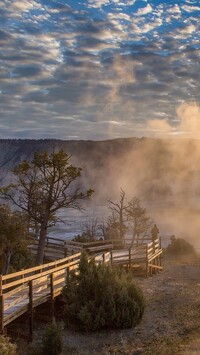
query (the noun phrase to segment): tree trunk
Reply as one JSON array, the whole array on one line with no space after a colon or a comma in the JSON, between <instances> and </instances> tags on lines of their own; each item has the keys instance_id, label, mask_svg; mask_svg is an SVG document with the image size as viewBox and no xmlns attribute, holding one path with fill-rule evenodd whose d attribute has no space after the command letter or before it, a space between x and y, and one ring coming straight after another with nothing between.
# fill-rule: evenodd
<instances>
[{"instance_id":1,"label":"tree trunk","mask_svg":"<svg viewBox=\"0 0 200 355\"><path fill-rule=\"evenodd\" d=\"M43 259L44 255L45 245L47 234L47 221L43 221L41 224L39 239L38 249L37 252L36 261L36 265L40 265L43 264Z\"/></svg>"},{"instance_id":2,"label":"tree trunk","mask_svg":"<svg viewBox=\"0 0 200 355\"><path fill-rule=\"evenodd\" d=\"M133 229L133 234L131 242L131 247L133 247L136 235L135 229L134 231Z\"/></svg>"},{"instance_id":3,"label":"tree trunk","mask_svg":"<svg viewBox=\"0 0 200 355\"><path fill-rule=\"evenodd\" d=\"M2 270L1 274L2 273L4 275L6 275L8 272L10 264L10 260L11 260L12 253L11 249L6 249L8 250L4 251L3 256L4 254L4 260Z\"/></svg>"},{"instance_id":4,"label":"tree trunk","mask_svg":"<svg viewBox=\"0 0 200 355\"><path fill-rule=\"evenodd\" d=\"M120 212L120 240L123 241L124 239L124 231L123 218L123 214L121 210Z\"/></svg>"}]
</instances>

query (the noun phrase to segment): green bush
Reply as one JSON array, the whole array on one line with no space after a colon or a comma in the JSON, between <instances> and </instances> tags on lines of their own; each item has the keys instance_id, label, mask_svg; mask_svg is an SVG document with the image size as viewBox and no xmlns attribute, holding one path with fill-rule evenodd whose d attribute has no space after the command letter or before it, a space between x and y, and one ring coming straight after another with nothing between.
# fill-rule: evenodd
<instances>
[{"instance_id":1,"label":"green bush","mask_svg":"<svg viewBox=\"0 0 200 355\"><path fill-rule=\"evenodd\" d=\"M24 248L24 249L19 250L15 251L11 257L11 268L14 270L12 271L17 271L31 267L34 265L34 259L30 251Z\"/></svg>"},{"instance_id":2,"label":"green bush","mask_svg":"<svg viewBox=\"0 0 200 355\"><path fill-rule=\"evenodd\" d=\"M72 240L73 241L83 243L85 243L89 241L89 239L83 232L80 236L79 234L73 237Z\"/></svg>"},{"instance_id":3,"label":"green bush","mask_svg":"<svg viewBox=\"0 0 200 355\"><path fill-rule=\"evenodd\" d=\"M176 238L173 234L170 239L170 243L167 247L166 250L166 254L169 255L181 256L188 255L195 255L195 250L193 246L185 240L180 238Z\"/></svg>"},{"instance_id":4,"label":"green bush","mask_svg":"<svg viewBox=\"0 0 200 355\"><path fill-rule=\"evenodd\" d=\"M85 331L96 331L102 329L127 328L131 328L137 325L141 320L144 310L145 304L143 295L141 291L134 282L132 275L118 268L114 268L103 264L96 266L93 261L88 262L86 254L82 254L78 275L74 274L70 277L62 293L66 303L64 311L64 320L67 327L77 327Z\"/></svg>"},{"instance_id":5,"label":"green bush","mask_svg":"<svg viewBox=\"0 0 200 355\"><path fill-rule=\"evenodd\" d=\"M1 336L0 337L0 354L3 355L16 355L16 345L11 343L9 337Z\"/></svg>"},{"instance_id":6,"label":"green bush","mask_svg":"<svg viewBox=\"0 0 200 355\"><path fill-rule=\"evenodd\" d=\"M63 342L60 329L58 325L54 322L53 322L49 325L48 325L44 333L42 341L42 354L45 355L60 355L62 351L63 347Z\"/></svg>"}]
</instances>

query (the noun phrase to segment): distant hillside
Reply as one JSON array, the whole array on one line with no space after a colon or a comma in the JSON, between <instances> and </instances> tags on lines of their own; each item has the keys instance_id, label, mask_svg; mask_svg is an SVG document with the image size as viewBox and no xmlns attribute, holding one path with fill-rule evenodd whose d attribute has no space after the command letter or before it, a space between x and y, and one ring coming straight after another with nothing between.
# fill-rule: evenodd
<instances>
[{"instance_id":1,"label":"distant hillside","mask_svg":"<svg viewBox=\"0 0 200 355\"><path fill-rule=\"evenodd\" d=\"M10 171L17 164L24 159L31 159L35 151L42 151L45 149L50 152L54 149L62 149L71 156L71 162L75 165L83 168L83 184L94 188L98 196L109 198L119 193L121 187L132 197L136 195L148 201L154 200L171 199L175 201L199 197L200 191L200 168L199 164L200 150L200 141L186 140L167 140L143 138L123 138L103 141L82 141L42 140L0 140L0 148L1 152L0 161L0 180L1 184L5 184L10 180L11 176Z\"/></svg>"}]
</instances>

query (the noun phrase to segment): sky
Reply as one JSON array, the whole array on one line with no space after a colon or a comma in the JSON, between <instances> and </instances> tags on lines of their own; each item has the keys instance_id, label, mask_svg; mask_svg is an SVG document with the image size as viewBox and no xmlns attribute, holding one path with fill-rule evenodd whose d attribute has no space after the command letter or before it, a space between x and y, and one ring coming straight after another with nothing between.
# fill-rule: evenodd
<instances>
[{"instance_id":1,"label":"sky","mask_svg":"<svg viewBox=\"0 0 200 355\"><path fill-rule=\"evenodd\" d=\"M120 137L179 137L200 138L200 1L190 0L185 1L179 0L82 0L0 0L0 138L44 138L96 140L112 139Z\"/></svg>"}]
</instances>

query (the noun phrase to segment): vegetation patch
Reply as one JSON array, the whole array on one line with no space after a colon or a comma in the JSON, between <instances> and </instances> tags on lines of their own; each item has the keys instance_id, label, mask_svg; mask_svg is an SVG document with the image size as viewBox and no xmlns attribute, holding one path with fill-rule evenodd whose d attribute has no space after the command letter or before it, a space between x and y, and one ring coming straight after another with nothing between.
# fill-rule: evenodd
<instances>
[{"instance_id":1,"label":"vegetation patch","mask_svg":"<svg viewBox=\"0 0 200 355\"><path fill-rule=\"evenodd\" d=\"M122 270L101 264L97 266L93 261L88 262L87 256L84 253L81 258L78 275L74 273L69 279L63 290L62 294L66 303L64 313L64 320L67 327L74 327L86 331L96 331L102 329L127 328L135 327L140 321L144 312L145 304L144 298L142 292L133 280L133 276L129 273L126 273Z\"/></svg>"},{"instance_id":2,"label":"vegetation patch","mask_svg":"<svg viewBox=\"0 0 200 355\"><path fill-rule=\"evenodd\" d=\"M0 354L3 355L16 355L16 345L11 343L9 337L1 336L0 337Z\"/></svg>"},{"instance_id":3,"label":"vegetation patch","mask_svg":"<svg viewBox=\"0 0 200 355\"><path fill-rule=\"evenodd\" d=\"M167 247L165 253L167 254L165 255L178 256L190 255L194 255L196 254L195 249L191 244L184 239L180 238L176 238L173 234L170 239L170 243Z\"/></svg>"}]
</instances>

